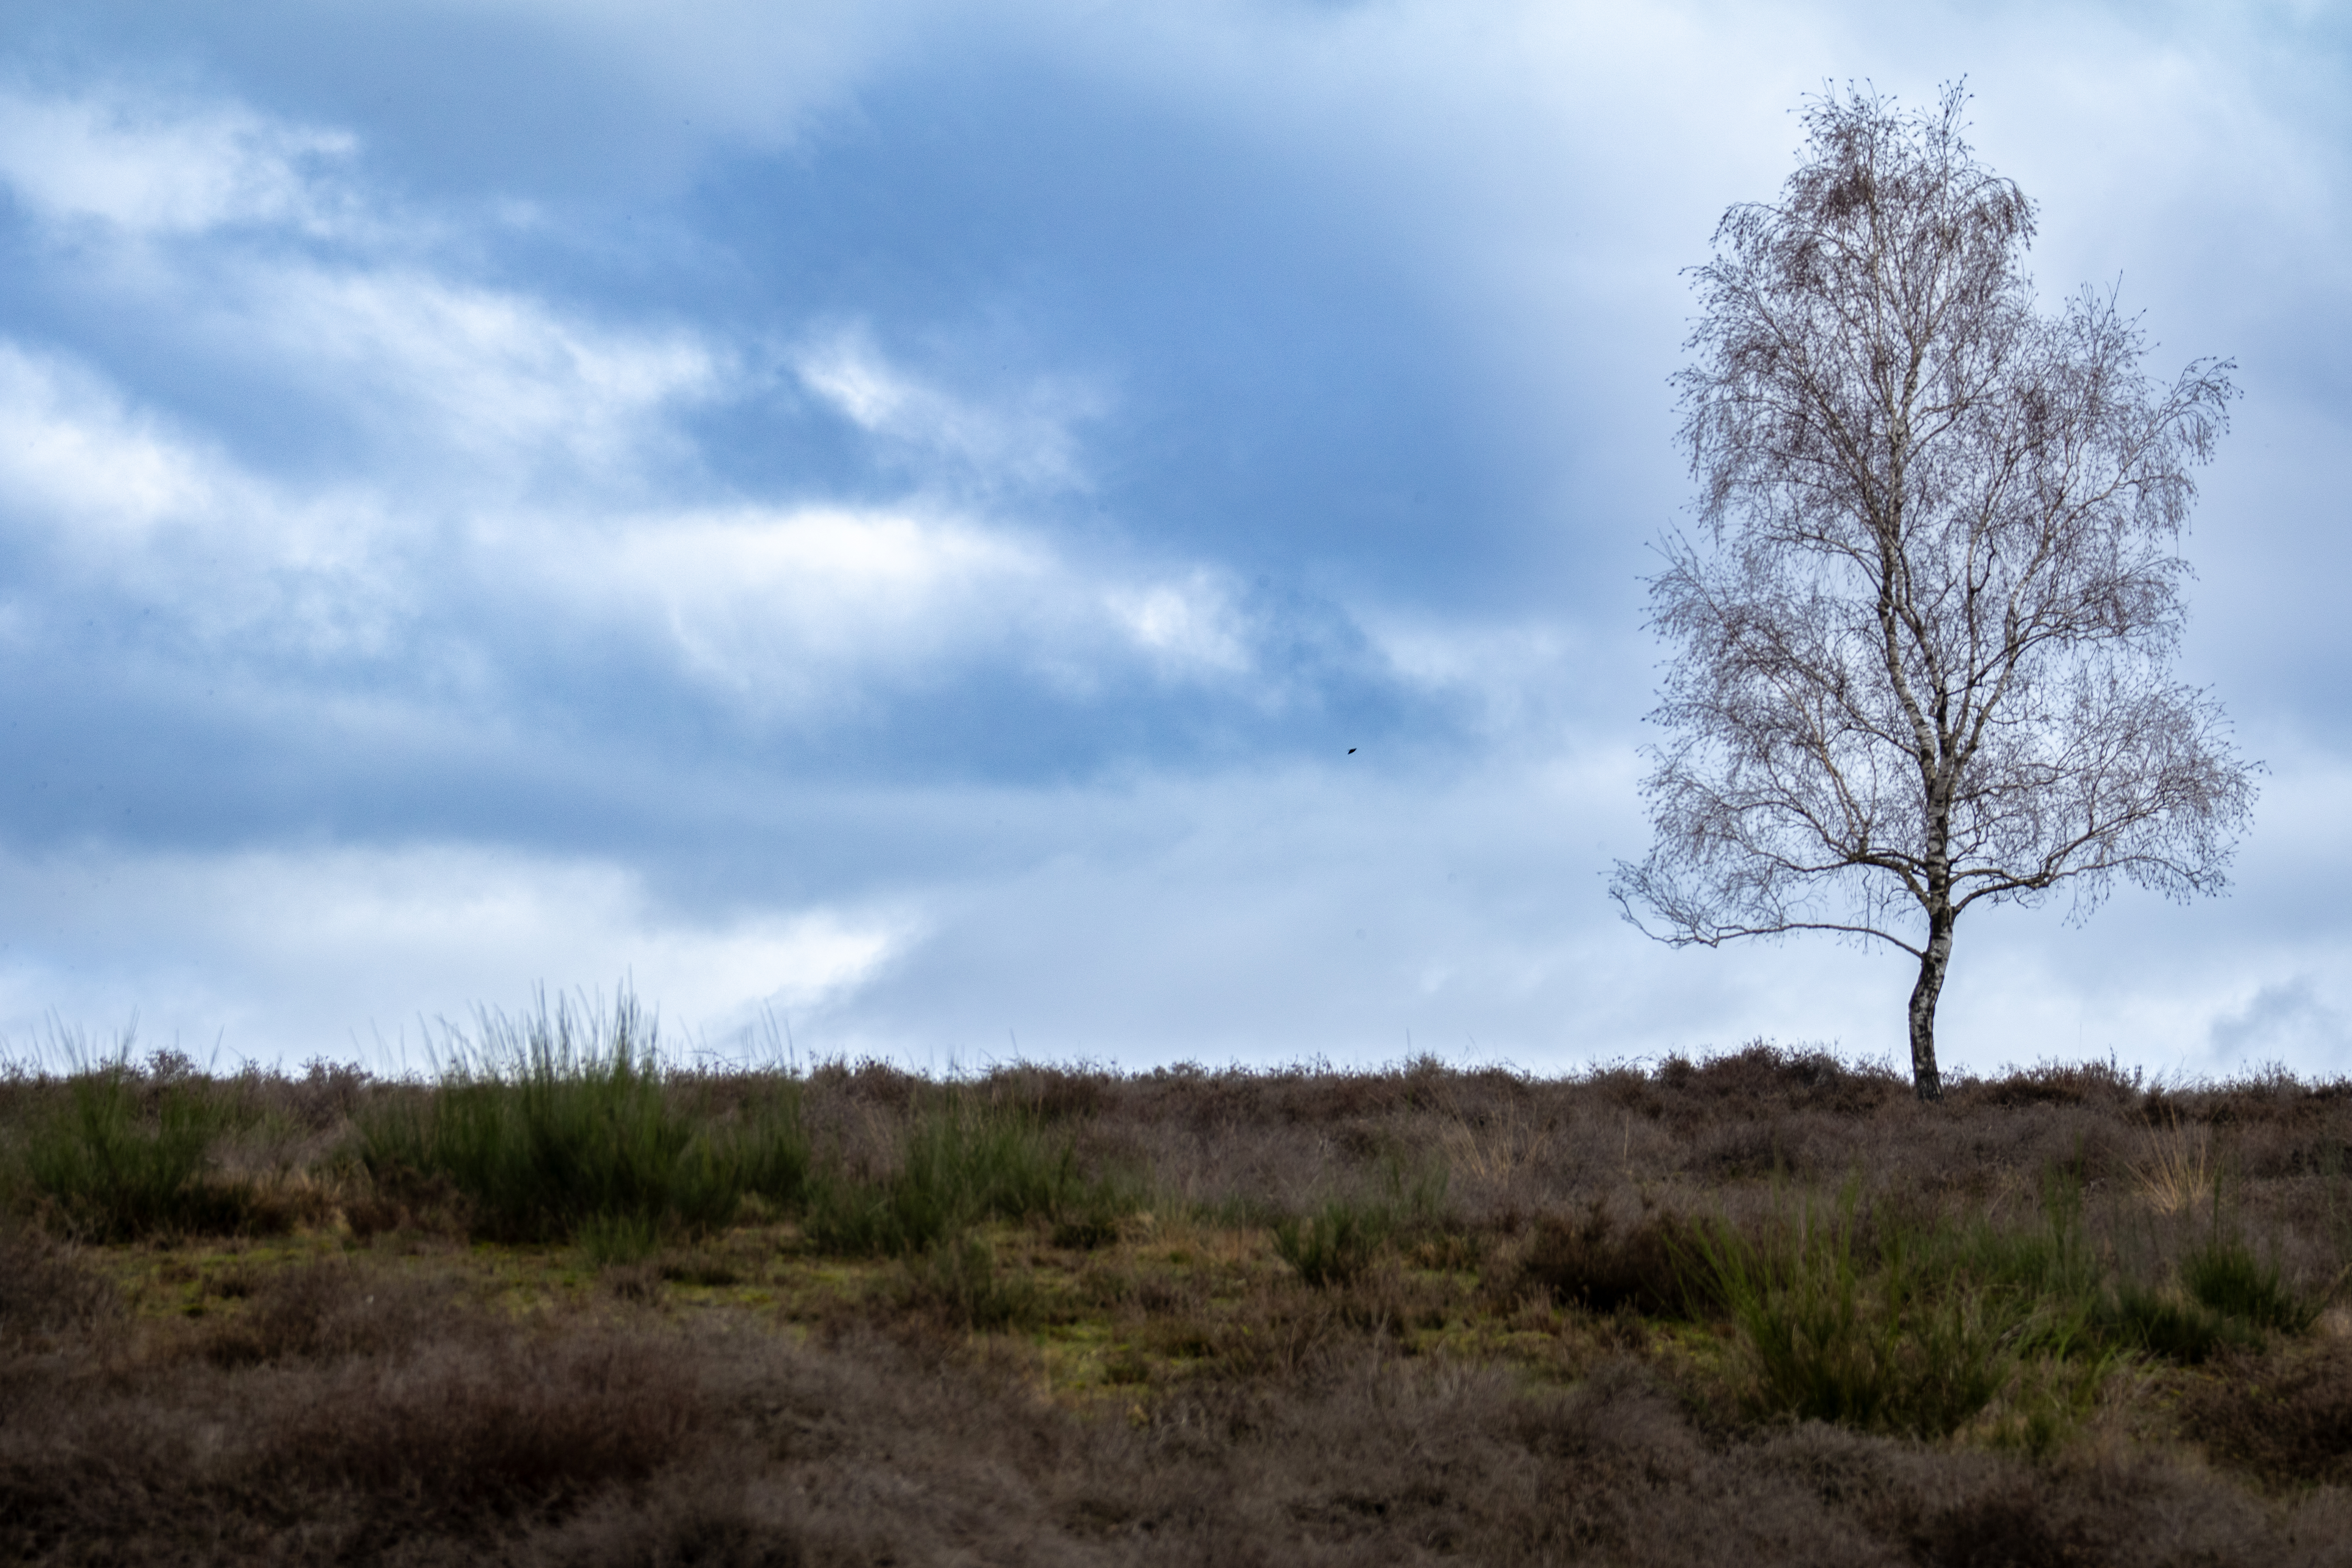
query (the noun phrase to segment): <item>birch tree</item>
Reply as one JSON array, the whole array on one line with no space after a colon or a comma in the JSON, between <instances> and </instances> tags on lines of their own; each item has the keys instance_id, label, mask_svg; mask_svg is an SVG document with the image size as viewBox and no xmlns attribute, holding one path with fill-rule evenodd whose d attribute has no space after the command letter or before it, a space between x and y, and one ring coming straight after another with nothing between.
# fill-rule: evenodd
<instances>
[{"instance_id":1,"label":"birch tree","mask_svg":"<svg viewBox=\"0 0 2352 1568\"><path fill-rule=\"evenodd\" d=\"M2254 767L2236 755L2219 704L2171 678L2189 570L2178 552L2202 464L2226 426L2230 362L2195 361L2168 385L2143 375L2144 335L2109 293L2083 290L2053 313L2041 309L2023 267L2035 210L2015 184L1980 165L1962 138L1963 92L1950 87L1931 111L1908 111L1869 90L1830 94L1806 112L1807 153L1776 204L1734 205L1716 230L1714 260L1692 273L1701 310L1676 384L1700 528L1663 540L1664 569L1650 581L1651 624L1675 649L1652 720L1666 731L1643 785L1655 837L1646 860L1619 864L1612 891L1635 924L1677 946L1817 930L1896 947L1917 961L1907 1028L1917 1094L1940 1097L1934 1020L1960 916L1978 904L2036 904L2065 888L2080 919L2122 878L2176 898L2215 892L2252 810Z\"/></svg>"}]
</instances>

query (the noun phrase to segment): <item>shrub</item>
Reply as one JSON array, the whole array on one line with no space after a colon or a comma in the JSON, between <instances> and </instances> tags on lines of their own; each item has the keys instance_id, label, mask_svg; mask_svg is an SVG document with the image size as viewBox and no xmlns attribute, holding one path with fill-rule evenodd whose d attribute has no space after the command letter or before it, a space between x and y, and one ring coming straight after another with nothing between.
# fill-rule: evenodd
<instances>
[{"instance_id":1,"label":"shrub","mask_svg":"<svg viewBox=\"0 0 2352 1568\"><path fill-rule=\"evenodd\" d=\"M294 1495L343 1492L406 1500L406 1509L383 1517L386 1531L412 1531L429 1519L469 1524L487 1545L488 1519L556 1515L606 1487L641 1486L658 1470L692 1455L704 1439L705 1412L689 1353L673 1342L578 1331L558 1338L483 1333L472 1342L435 1342L402 1362L348 1361L310 1384L312 1397L300 1411L278 1411L245 1461L251 1484Z\"/></svg>"},{"instance_id":2,"label":"shrub","mask_svg":"<svg viewBox=\"0 0 2352 1568\"><path fill-rule=\"evenodd\" d=\"M930 1181L901 1172L876 1181L835 1170L820 1175L811 1183L803 1222L804 1235L819 1249L835 1254L886 1255L919 1251L934 1245L971 1218L961 1195Z\"/></svg>"},{"instance_id":3,"label":"shrub","mask_svg":"<svg viewBox=\"0 0 2352 1568\"><path fill-rule=\"evenodd\" d=\"M587 1215L578 1221L572 1233L589 1264L597 1268L641 1263L660 1248L663 1229L659 1216L651 1214Z\"/></svg>"},{"instance_id":4,"label":"shrub","mask_svg":"<svg viewBox=\"0 0 2352 1568\"><path fill-rule=\"evenodd\" d=\"M1602 1200L1595 1198L1580 1217L1545 1216L1519 1255L1508 1280L1511 1295L1538 1292L1552 1300L1605 1313L1624 1307L1651 1315L1686 1316L1693 1289L1705 1283L1685 1262L1696 1239L1676 1215L1647 1216L1630 1229L1613 1225Z\"/></svg>"},{"instance_id":5,"label":"shrub","mask_svg":"<svg viewBox=\"0 0 2352 1568\"><path fill-rule=\"evenodd\" d=\"M1001 1329L1029 1319L1035 1310L1038 1293L1028 1279L1010 1279L997 1269L994 1250L984 1238L968 1234L946 1239L901 1261L894 1291L901 1307L929 1313L961 1330L975 1331Z\"/></svg>"},{"instance_id":6,"label":"shrub","mask_svg":"<svg viewBox=\"0 0 2352 1568\"><path fill-rule=\"evenodd\" d=\"M2148 1354L2183 1364L2196 1364L2225 1351L2258 1348L2266 1331L2302 1332L2317 1313L2285 1287L2276 1268L2262 1264L2242 1242L2216 1232L2210 1241L2189 1253L2181 1264L2179 1291L2147 1278L2113 1277L2091 1248L2082 1224L2080 1185L2053 1173L2044 1180L2042 1228L2006 1231L1978 1226L1945 1247L1950 1263L1984 1289L2001 1294L2027 1312L2019 1331L2020 1349L2099 1360L2122 1352Z\"/></svg>"},{"instance_id":7,"label":"shrub","mask_svg":"<svg viewBox=\"0 0 2352 1568\"><path fill-rule=\"evenodd\" d=\"M61 1337L86 1337L119 1323L125 1314L121 1293L111 1281L84 1267L37 1231L19 1230L10 1222L0 1222L0 1355Z\"/></svg>"},{"instance_id":8,"label":"shrub","mask_svg":"<svg viewBox=\"0 0 2352 1568\"><path fill-rule=\"evenodd\" d=\"M235 1231L246 1227L255 1209L250 1184L209 1173L210 1151L229 1121L224 1109L192 1083L167 1082L155 1090L152 1113L142 1103L142 1083L127 1065L118 1062L77 1073L67 1082L65 1102L35 1127L26 1152L27 1173L35 1191L50 1200L71 1230L93 1241L128 1241L157 1234Z\"/></svg>"},{"instance_id":9,"label":"shrub","mask_svg":"<svg viewBox=\"0 0 2352 1568\"><path fill-rule=\"evenodd\" d=\"M201 1349L205 1360L226 1367L306 1361L331 1362L405 1354L436 1342L467 1338L483 1323L462 1305L450 1281L362 1269L353 1260L338 1257L282 1268L264 1278L243 1312L208 1319Z\"/></svg>"},{"instance_id":10,"label":"shrub","mask_svg":"<svg viewBox=\"0 0 2352 1568\"><path fill-rule=\"evenodd\" d=\"M1286 1218L1273 1226L1276 1254L1310 1286L1324 1288L1349 1284L1364 1275L1396 1229L1394 1215L1388 1206L1337 1198L1325 1203L1311 1215Z\"/></svg>"},{"instance_id":11,"label":"shrub","mask_svg":"<svg viewBox=\"0 0 2352 1568\"><path fill-rule=\"evenodd\" d=\"M1077 1170L1075 1145L1026 1110L974 1104L952 1096L914 1116L897 1168L875 1176L836 1169L810 1177L803 1230L819 1248L837 1253L881 1255L922 1253L984 1220L1050 1219L1064 1245L1094 1245L1116 1234L1117 1220L1139 1205L1141 1184L1116 1174L1087 1180Z\"/></svg>"},{"instance_id":12,"label":"shrub","mask_svg":"<svg viewBox=\"0 0 2352 1568\"><path fill-rule=\"evenodd\" d=\"M2044 1172L2042 1193L2042 1226L2003 1228L1983 1222L1959 1226L1915 1226L1907 1227L1925 1261L2004 1301L2017 1322L2018 1349L2063 1356L2086 1354L2095 1361L2115 1346L2115 1309L2106 1269L2091 1244L2083 1222L2081 1185L2059 1171Z\"/></svg>"},{"instance_id":13,"label":"shrub","mask_svg":"<svg viewBox=\"0 0 2352 1568\"><path fill-rule=\"evenodd\" d=\"M2277 1266L2262 1262L2246 1244L2217 1237L2185 1258L2181 1268L2182 1284L2192 1299L2206 1308L2261 1331L2301 1334L2317 1319L2318 1309L2286 1288Z\"/></svg>"},{"instance_id":14,"label":"shrub","mask_svg":"<svg viewBox=\"0 0 2352 1568\"><path fill-rule=\"evenodd\" d=\"M803 1121L801 1086L796 1079L783 1079L744 1110L730 1135L721 1146L740 1189L783 1207L796 1206L806 1199L811 1174L813 1154Z\"/></svg>"},{"instance_id":15,"label":"shrub","mask_svg":"<svg viewBox=\"0 0 2352 1568\"><path fill-rule=\"evenodd\" d=\"M2200 1363L2225 1350L2256 1348L2261 1335L2193 1301L2131 1280L2117 1285L2113 1300L2095 1321L2101 1340L2186 1365Z\"/></svg>"},{"instance_id":16,"label":"shrub","mask_svg":"<svg viewBox=\"0 0 2352 1568\"><path fill-rule=\"evenodd\" d=\"M1076 1191L1064 1194L1054 1213L1052 1238L1055 1246L1089 1251L1118 1240L1123 1221L1149 1207L1150 1188L1146 1173L1136 1169L1116 1168L1079 1184Z\"/></svg>"},{"instance_id":17,"label":"shrub","mask_svg":"<svg viewBox=\"0 0 2352 1568\"><path fill-rule=\"evenodd\" d=\"M1968 1286L1951 1269L1936 1268L1930 1235L1887 1219L1881 1224L1879 1267L1867 1274L1855 1248L1858 1187L1850 1184L1834 1210L1818 1214L1810 1196L1796 1215L1755 1241L1724 1223L1699 1231L1695 1250L1702 1284L1725 1303L1739 1333L1752 1381L1748 1398L1752 1414L1820 1420L1925 1437L1948 1435L1981 1411L2010 1382L2018 1362L2011 1345L2022 1316L2009 1297Z\"/></svg>"},{"instance_id":18,"label":"shrub","mask_svg":"<svg viewBox=\"0 0 2352 1568\"><path fill-rule=\"evenodd\" d=\"M418 1177L446 1180L467 1202L471 1229L492 1240L538 1243L586 1236L601 1257L643 1256L665 1230L704 1231L730 1222L747 1191L788 1203L804 1194L809 1167L807 1143L799 1125L796 1087L790 1084L727 1129L693 1115L659 1060L654 1030L625 994L608 1019L560 1004L519 1022L484 1015L479 1045L457 1050L433 1094L391 1101L362 1122L362 1159L378 1182L391 1187Z\"/></svg>"},{"instance_id":19,"label":"shrub","mask_svg":"<svg viewBox=\"0 0 2352 1568\"><path fill-rule=\"evenodd\" d=\"M2270 1488L2352 1485L2352 1346L2339 1341L2319 1345L2305 1355L2224 1365L2222 1374L2179 1378L2174 1389L2181 1431L2193 1436L2212 1457Z\"/></svg>"},{"instance_id":20,"label":"shrub","mask_svg":"<svg viewBox=\"0 0 2352 1568\"><path fill-rule=\"evenodd\" d=\"M1440 1161L1410 1163L1392 1154L1381 1162L1381 1177L1392 1226L1399 1235L1428 1237L1443 1229L1447 1220L1446 1196L1450 1184L1450 1170Z\"/></svg>"},{"instance_id":21,"label":"shrub","mask_svg":"<svg viewBox=\"0 0 2352 1568\"><path fill-rule=\"evenodd\" d=\"M1365 1274L1383 1248L1412 1237L1433 1242L1444 1230L1448 1172L1441 1163L1409 1165L1392 1153L1381 1159L1375 1181L1379 1196L1349 1195L1328 1198L1313 1214L1272 1215L1276 1251L1312 1286L1347 1285ZM1236 1212L1234 1221L1246 1223Z\"/></svg>"}]
</instances>

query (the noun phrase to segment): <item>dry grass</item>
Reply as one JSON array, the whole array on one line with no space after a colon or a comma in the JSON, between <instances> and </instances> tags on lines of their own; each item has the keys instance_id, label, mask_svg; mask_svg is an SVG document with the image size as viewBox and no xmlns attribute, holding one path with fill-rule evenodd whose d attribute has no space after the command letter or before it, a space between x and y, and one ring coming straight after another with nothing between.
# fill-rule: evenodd
<instances>
[{"instance_id":1,"label":"dry grass","mask_svg":"<svg viewBox=\"0 0 2352 1568\"><path fill-rule=\"evenodd\" d=\"M2352 1557L2352 1323L2338 1299L2352 1256L2352 1092L2281 1079L2149 1089L2107 1067L2042 1067L1954 1085L1945 1106L1922 1108L1890 1071L1758 1047L1727 1057L1550 1080L1417 1063L1384 1072L1108 1072L1023 1065L950 1087L871 1064L821 1067L795 1087L815 1184L887 1194L948 1114L1067 1162L1043 1197L963 1205L940 1241L870 1251L818 1245L800 1207L753 1201L729 1226L678 1229L640 1258L603 1261L591 1245L470 1246L466 1204L422 1177L374 1183L350 1152L373 1106L431 1091L321 1067L300 1078L131 1075L136 1096L211 1095L223 1131L194 1180L310 1194L266 1222L247 1208L103 1247L13 1164L63 1086L21 1077L1 1084L0 1561L30 1563L2319 1563ZM1981 1412L1935 1442L1786 1418L1758 1400L1746 1333L1690 1260L1738 1237L1766 1270L1797 1205L1852 1193L1837 1259L1862 1324L1901 1351L1936 1314L2006 1312L2024 1325L2015 1373ZM774 1100L772 1082L703 1074L669 1090L719 1121ZM1361 1223L1343 1269L1306 1268L1318 1226Z\"/></svg>"},{"instance_id":2,"label":"dry grass","mask_svg":"<svg viewBox=\"0 0 2352 1568\"><path fill-rule=\"evenodd\" d=\"M2145 1156L2131 1168L2148 1204L2158 1212L2171 1215L2192 1208L2201 1200L2210 1201L2214 1194L2210 1127L2202 1123L2185 1125L2174 1115L2159 1126L2152 1122L2145 1131Z\"/></svg>"}]
</instances>

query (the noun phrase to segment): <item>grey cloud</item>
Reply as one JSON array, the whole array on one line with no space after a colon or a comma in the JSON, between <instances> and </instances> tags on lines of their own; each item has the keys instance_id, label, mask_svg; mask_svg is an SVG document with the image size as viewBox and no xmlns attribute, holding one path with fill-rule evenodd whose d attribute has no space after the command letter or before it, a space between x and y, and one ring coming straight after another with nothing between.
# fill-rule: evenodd
<instances>
[{"instance_id":1,"label":"grey cloud","mask_svg":"<svg viewBox=\"0 0 2352 1568\"><path fill-rule=\"evenodd\" d=\"M2219 1058L2247 1062L2284 1061L2290 1058L2309 1059L2315 1055L2332 1056L2341 1052L2352 1035L2345 1012L2323 1000L2311 975L2297 975L2292 979L2263 985L2242 1007L2213 1018L2209 1030L2211 1046Z\"/></svg>"}]
</instances>

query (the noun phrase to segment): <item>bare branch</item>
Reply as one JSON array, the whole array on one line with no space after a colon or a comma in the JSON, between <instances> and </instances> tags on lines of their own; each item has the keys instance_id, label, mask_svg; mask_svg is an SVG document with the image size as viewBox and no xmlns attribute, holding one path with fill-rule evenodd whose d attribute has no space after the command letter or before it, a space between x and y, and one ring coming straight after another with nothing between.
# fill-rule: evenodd
<instances>
[{"instance_id":1,"label":"bare branch","mask_svg":"<svg viewBox=\"0 0 2352 1568\"><path fill-rule=\"evenodd\" d=\"M1717 227L1715 259L1690 274L1702 310L1677 385L1704 539L1669 536L1651 592L1651 625L1676 648L1653 718L1669 736L1643 785L1656 837L1648 860L1620 867L1612 891L1634 923L1678 945L1815 930L1891 942L1921 961L1910 1026L1922 1093L1934 1092L1933 1014L1958 913L1978 902L2034 902L2064 885L2084 915L2120 878L2179 897L2216 891L2254 800L2253 768L2234 752L2218 704L2166 679L2186 617L2179 543L2196 492L2190 470L2211 457L2233 395L2228 362L2196 361L2167 387L2143 374L2144 336L2109 294L2084 290L2053 317L2040 311L2021 261L2034 232L2034 209L2014 184L1979 165L1961 135L1965 95L1954 86L1926 113L1864 92L1832 93L1807 109L1809 154L1775 203L1735 205Z\"/></svg>"}]
</instances>

